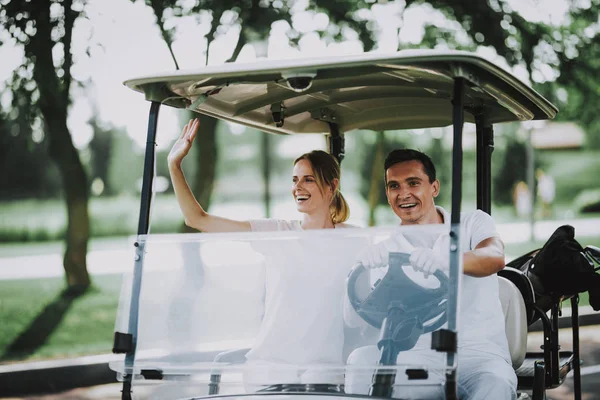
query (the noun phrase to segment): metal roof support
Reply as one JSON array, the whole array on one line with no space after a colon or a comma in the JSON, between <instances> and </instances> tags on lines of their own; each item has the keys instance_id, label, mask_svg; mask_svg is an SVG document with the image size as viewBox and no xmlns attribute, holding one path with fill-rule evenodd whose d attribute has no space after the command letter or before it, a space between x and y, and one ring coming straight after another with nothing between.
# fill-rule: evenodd
<instances>
[{"instance_id":1,"label":"metal roof support","mask_svg":"<svg viewBox=\"0 0 600 400\"><path fill-rule=\"evenodd\" d=\"M329 121L330 133L327 137L329 153L333 155L338 161L340 165L345 155L345 141L344 134L340 132L338 125Z\"/></svg>"},{"instance_id":2,"label":"metal roof support","mask_svg":"<svg viewBox=\"0 0 600 400\"><path fill-rule=\"evenodd\" d=\"M475 115L476 127L476 136L477 190L477 208L491 215L491 182L492 178L491 167L491 158L494 148L493 125L487 122L484 113L482 112Z\"/></svg>"},{"instance_id":3,"label":"metal roof support","mask_svg":"<svg viewBox=\"0 0 600 400\"><path fill-rule=\"evenodd\" d=\"M448 296L448 331L457 332L457 311L459 304L458 284L460 277L462 258L460 235L460 220L462 189L462 170L463 152L462 145L464 118L464 103L465 79L458 77L454 81L452 107L453 105L453 139L452 162L452 184L451 207L450 247L449 256L449 276L450 282ZM447 355L446 382L446 399L457 399L456 348L452 351L449 351Z\"/></svg>"},{"instance_id":4,"label":"metal roof support","mask_svg":"<svg viewBox=\"0 0 600 400\"><path fill-rule=\"evenodd\" d=\"M135 246L134 269L132 283L132 289L130 307L128 332L126 335L130 337L131 343L126 352L122 394L122 400L132 400L131 390L137 340L139 311L139 303L141 288L144 257L145 252L144 250L145 244L136 242ZM161 103L152 100L149 115L148 128L144 163L140 210L138 228L138 236L148 234L150 226L150 216L152 197L153 180L155 175L155 161L156 135L159 110ZM115 343L119 333L118 331L115 335Z\"/></svg>"},{"instance_id":5,"label":"metal roof support","mask_svg":"<svg viewBox=\"0 0 600 400\"><path fill-rule=\"evenodd\" d=\"M150 224L150 216L152 196L152 189L155 172L155 158L156 136L158 116L161 103L152 101L150 108L144 165L139 219L138 228L138 235L144 235L149 232Z\"/></svg>"}]
</instances>

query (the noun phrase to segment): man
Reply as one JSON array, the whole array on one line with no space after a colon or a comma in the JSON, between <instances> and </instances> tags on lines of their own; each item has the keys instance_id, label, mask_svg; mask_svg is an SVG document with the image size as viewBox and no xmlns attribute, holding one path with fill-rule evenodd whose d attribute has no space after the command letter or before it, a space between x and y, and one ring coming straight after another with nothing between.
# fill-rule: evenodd
<instances>
[{"instance_id":1,"label":"man","mask_svg":"<svg viewBox=\"0 0 600 400\"><path fill-rule=\"evenodd\" d=\"M463 254L463 275L460 297L458 335L458 394L460 399L515 399L517 380L511 364L498 290L497 272L504 268L504 246L496 231L492 217L478 209L474 212L461 214L461 243ZM400 220L400 225L450 224L450 213L434 204L440 190L440 184L436 177L435 166L428 156L416 150L402 149L392 151L387 157L384 165L387 202ZM365 267L374 268L386 266L390 251L410 252L410 264L427 277L439 269L448 274L449 266L449 242L447 234L432 233L428 235L428 230L402 229L403 233L393 235L387 240L369 248L359 257ZM412 350L400 353L397 362L444 366L443 355L430 349L431 335L423 335ZM374 345L354 350L348 360L348 364L360 364L378 362L379 353ZM369 382L365 383L352 376L346 383L348 392L361 393L368 391ZM418 390L407 393L408 387L399 394L420 396L426 393ZM443 394L440 385L436 392ZM397 376L402 380L402 373Z\"/></svg>"}]
</instances>

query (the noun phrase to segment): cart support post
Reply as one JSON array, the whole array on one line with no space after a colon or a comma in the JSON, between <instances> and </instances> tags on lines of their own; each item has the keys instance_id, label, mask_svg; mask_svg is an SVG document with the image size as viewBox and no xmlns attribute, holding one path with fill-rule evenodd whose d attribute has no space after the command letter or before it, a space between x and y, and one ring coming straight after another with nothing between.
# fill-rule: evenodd
<instances>
[{"instance_id":1,"label":"cart support post","mask_svg":"<svg viewBox=\"0 0 600 400\"><path fill-rule=\"evenodd\" d=\"M144 255L144 244L135 242L135 256L129 319L128 333L131 337L131 345L126 354L123 379L122 400L132 400L131 389L134 371L133 368L134 364L137 341L139 309L139 301L141 289ZM143 178L138 229L138 236L148 234L150 226L150 216L153 187L153 181L155 173L155 160L156 134L159 110L161 103L153 101L150 107L146 146L144 162Z\"/></svg>"},{"instance_id":2,"label":"cart support post","mask_svg":"<svg viewBox=\"0 0 600 400\"><path fill-rule=\"evenodd\" d=\"M462 262L462 254L460 242L460 220L462 189L462 164L463 158L462 143L464 119L464 100L465 82L464 78L457 77L454 81L453 96L453 136L452 169L451 226L450 236L449 275L450 283L460 282L460 266ZM457 378L455 366L456 362L456 351L447 354L446 382L445 390L447 399L457 399ZM448 330L456 332L457 328L457 311L459 303L459 290L458 285L450 284L448 296Z\"/></svg>"},{"instance_id":3,"label":"cart support post","mask_svg":"<svg viewBox=\"0 0 600 400\"><path fill-rule=\"evenodd\" d=\"M152 196L152 189L155 172L155 160L156 134L159 110L161 103L152 101L150 109L146 144L141 197L140 211L138 227L138 235L143 235L149 233L150 223L150 216Z\"/></svg>"},{"instance_id":4,"label":"cart support post","mask_svg":"<svg viewBox=\"0 0 600 400\"><path fill-rule=\"evenodd\" d=\"M579 301L579 294L571 298L571 308L572 312L571 317L572 321L573 349L573 365L574 375L573 379L574 383L574 400L581 400L581 387L580 354L579 325L578 305Z\"/></svg>"},{"instance_id":5,"label":"cart support post","mask_svg":"<svg viewBox=\"0 0 600 400\"><path fill-rule=\"evenodd\" d=\"M340 165L345 155L345 139L343 133L341 133L337 124L329 122L330 132L328 136L328 145L329 153L333 155L337 160Z\"/></svg>"},{"instance_id":6,"label":"cart support post","mask_svg":"<svg viewBox=\"0 0 600 400\"><path fill-rule=\"evenodd\" d=\"M559 324L558 324L560 309L560 302L558 298L554 298L551 310L550 329L548 333L545 332L544 349L544 353L546 373L545 380L547 387L556 387L560 382L559 374L560 364Z\"/></svg>"},{"instance_id":7,"label":"cart support post","mask_svg":"<svg viewBox=\"0 0 600 400\"><path fill-rule=\"evenodd\" d=\"M477 208L491 215L491 181L492 177L491 170L491 159L494 148L493 131L493 126L487 122L482 112L475 117L476 125L476 135L477 179Z\"/></svg>"}]
</instances>

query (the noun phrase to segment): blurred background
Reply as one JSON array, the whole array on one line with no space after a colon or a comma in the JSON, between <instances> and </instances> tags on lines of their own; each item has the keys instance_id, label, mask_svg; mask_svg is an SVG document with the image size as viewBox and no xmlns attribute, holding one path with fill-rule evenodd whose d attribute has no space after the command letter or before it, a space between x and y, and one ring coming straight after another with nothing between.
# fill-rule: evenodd
<instances>
[{"instance_id":1,"label":"blurred background","mask_svg":"<svg viewBox=\"0 0 600 400\"><path fill-rule=\"evenodd\" d=\"M474 52L511 72L550 100L560 111L555 121L496 125L493 161L493 215L507 246L508 260L541 246L559 224L574 224L579 243L600 245L600 112L600 41L599 0L233 0L32 0L0 0L0 361L5 364L34 360L57 359L110 352L122 272L131 268L133 252L127 237L136 233L149 103L140 95L122 86L124 80L146 74L234 62L393 51L418 48L459 49ZM323 136L292 137L276 136L201 116L200 137L183 167L198 199L210 212L232 218L299 218L290 196L292 161L303 152L326 147ZM342 190L351 207L351 223L363 226L395 224L383 190L381 157L395 147L415 147L433 156L442 186L449 188L451 131L444 128L397 132L349 132L346 136L346 157L342 164ZM168 177L166 156L181 127L196 114L162 107L159 118L156 191L151 228L152 233L186 232ZM463 210L475 209L475 127L465 125ZM437 203L449 208L450 190L443 190Z\"/></svg>"}]
</instances>

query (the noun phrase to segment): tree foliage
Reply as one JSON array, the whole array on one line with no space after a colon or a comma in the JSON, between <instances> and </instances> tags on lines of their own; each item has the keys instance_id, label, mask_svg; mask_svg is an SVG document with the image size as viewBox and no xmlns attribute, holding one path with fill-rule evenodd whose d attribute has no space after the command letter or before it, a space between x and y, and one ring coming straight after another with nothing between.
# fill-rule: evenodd
<instances>
[{"instance_id":1,"label":"tree foliage","mask_svg":"<svg viewBox=\"0 0 600 400\"><path fill-rule=\"evenodd\" d=\"M372 143L363 139L360 143L367 149L364 160L364 166L361 170L361 178L360 193L369 203L370 220L369 225L375 225L374 213L377 205L387 205L387 200L384 182L384 161L387 155L394 149L407 147L407 141L400 139L397 135L381 132L376 132L376 140Z\"/></svg>"},{"instance_id":2,"label":"tree foliage","mask_svg":"<svg viewBox=\"0 0 600 400\"><path fill-rule=\"evenodd\" d=\"M567 1L568 10L561 24L529 21L522 15L513 10L506 0L492 0L468 2L461 0L406 0L406 7L429 4L459 26L451 29L433 24L427 25L425 39L416 47L442 47L473 50L480 46L490 46L512 66L521 66L527 71L534 87L561 109L557 119L575 121L585 126L591 145L600 146L600 128L600 117L590 104L596 104L600 99L600 78L597 73L600 63L600 22L599 18L600 0L575 2ZM467 41L459 39L458 31L469 37Z\"/></svg>"},{"instance_id":3,"label":"tree foliage","mask_svg":"<svg viewBox=\"0 0 600 400\"><path fill-rule=\"evenodd\" d=\"M52 165L47 152L47 141L43 141L43 132L37 124L32 126L26 119L19 117L21 106L13 104L11 111L8 115L0 111L0 167L3 172L0 176L0 200L19 200L27 198L43 198L56 197L60 192L61 184L56 168ZM32 135L32 129L36 129L36 133Z\"/></svg>"},{"instance_id":4,"label":"tree foliage","mask_svg":"<svg viewBox=\"0 0 600 400\"><path fill-rule=\"evenodd\" d=\"M114 146L114 138L115 132L113 128L109 126L103 126L94 115L89 122L93 130L93 136L88 145L88 149L90 153L90 162L89 173L90 181L98 179L101 181L103 186L102 195L112 195L116 194L112 187L109 177L109 168Z\"/></svg>"},{"instance_id":5,"label":"tree foliage","mask_svg":"<svg viewBox=\"0 0 600 400\"><path fill-rule=\"evenodd\" d=\"M85 0L4 0L0 9L0 42L22 47L25 53L24 62L16 68L10 83L13 113L4 114L0 128L3 149L10 145L11 153L0 153L4 166L22 165L14 160L31 160L27 180L48 183L39 187L42 193L56 193L54 181L48 179L51 169L42 169L43 152L47 151L57 167L69 209L69 233L78 236L79 250L87 238L87 180L66 126L66 119L73 81L70 71L75 58L71 53L71 37L76 18L85 18ZM593 106L598 100L600 83L596 72L600 66L600 48L598 14L600 0L568 2L568 13L560 24L530 21L511 8L506 0L467 1L461 0L405 0L400 17L404 18L412 8L429 7L430 13L442 14L449 24L441 24L434 18L426 25L423 37L419 44L399 43L399 49L415 47L477 50L481 45L493 49L512 66L518 66L528 74L535 88L560 107L559 119L577 121L587 129L589 145L600 146L600 129L600 119ZM266 43L275 23L284 22L290 27L284 32L291 46L299 46L302 38L308 33L299 28L296 18L299 12L307 12L314 16L327 15L328 23L316 32L325 42L339 42L354 36L361 41L366 52L377 47L378 27L371 12L377 2L361 0L309 0L303 3L291 0L200 0L191 2L182 0L143 0L154 12L161 36L171 52L176 69L180 66L173 48L183 18L195 18L199 25L208 23L205 36L198 39L198 50L206 53L217 38L233 31L240 33L228 61L235 61L245 45ZM197 196L209 203L217 154L214 135L216 124L203 123L208 145L195 156L202 175L192 181ZM97 171L103 170L101 156L93 159ZM71 225L72 218L83 221L79 227ZM42 131L42 136L32 140L32 133ZM91 144L104 145L99 136ZM77 264L83 265L79 254ZM435 153L440 147L430 149Z\"/></svg>"},{"instance_id":6,"label":"tree foliage","mask_svg":"<svg viewBox=\"0 0 600 400\"><path fill-rule=\"evenodd\" d=\"M192 16L200 23L203 18L210 20L210 27L205 36L205 55L207 64L210 45L220 36L235 28L239 31L237 42L227 62L235 62L246 44L262 45L268 40L273 24L279 21L287 23L290 28L287 33L288 43L297 47L303 34L294 27L295 1L249 0L208 0L192 3L175 0L145 0L145 4L152 8L163 40L168 48L176 69L180 66L173 48L173 44L177 37L178 19ZM366 51L371 50L375 42L372 33L368 28L368 21L357 18L356 11L369 6L365 1L358 2L349 0L335 1L312 0L307 5L306 10L314 14L325 13L329 19L328 27L318 32L322 39L331 42L344 40L344 28L350 29L360 38ZM192 153L196 161L196 172L191 182L192 191L206 210L210 205L216 174L218 151L216 136L217 123L211 117L200 115L199 140ZM184 119L199 117L190 112ZM260 49L257 56L266 56ZM268 180L270 175L263 173L264 178ZM265 181L265 188L270 184Z\"/></svg>"},{"instance_id":7,"label":"tree foliage","mask_svg":"<svg viewBox=\"0 0 600 400\"><path fill-rule=\"evenodd\" d=\"M526 71L535 88L564 109L559 118L577 120L585 126L592 137L598 136L595 131L600 129L600 123L593 108L584 106L597 99L599 83L595 72L598 62L598 15L597 10L600 0L570 4L566 23L556 26L541 22L529 21L512 9L506 0L494 0L471 2L460 0L406 0L401 19L412 7L431 7L431 12L441 13L449 23L439 25L435 19L425 26L425 32L420 44L399 43L400 49L412 47L461 49L474 51L480 46L492 48L512 66L519 66ZM235 59L245 44L263 41L268 37L272 24L277 21L286 21L290 26L287 35L291 45L298 45L302 35L294 26L294 1L249 0L241 2L233 1L200 1L190 8L185 8L179 0L145 2L154 8L159 22L185 15L208 13L212 15L211 29L205 38L209 44L219 35L237 26L240 31L239 39L230 61ZM363 42L365 52L376 47L377 27L372 18L366 17L374 2L360 1L323 1L313 0L308 2L306 10L315 13L325 13L329 19L328 27L318 32L322 39L328 41L340 41L346 39L343 32L348 28ZM169 30L161 26L163 37L169 46L175 34L176 23L171 22ZM362 191L365 198L373 198L365 190L369 187L370 175L363 177ZM441 142L434 144L431 150L439 159L440 146ZM375 153L375 147L371 147L367 154Z\"/></svg>"},{"instance_id":8,"label":"tree foliage","mask_svg":"<svg viewBox=\"0 0 600 400\"><path fill-rule=\"evenodd\" d=\"M325 0L309 0L305 9L298 8L298 2L293 0L205 0L192 3L179 0L145 0L146 4L153 9L163 39L169 48L178 68L172 46L177 34L177 23L179 18L192 16L200 23L205 16L210 20L210 28L205 36L208 48L216 38L234 28L239 31L238 40L229 61L235 61L245 44L255 44L265 41L269 36L274 23L280 21L286 22L290 28L287 33L290 44L297 45L303 33L296 29L293 18L298 11L306 11L314 14L323 13L329 18L327 28L317 31L321 38L330 42L339 42L348 38L344 36L344 28L354 31L363 44L365 51L370 51L375 43L374 33L370 28L369 21L359 17L358 10L369 9L371 2L348 0L329 1Z\"/></svg>"}]
</instances>

